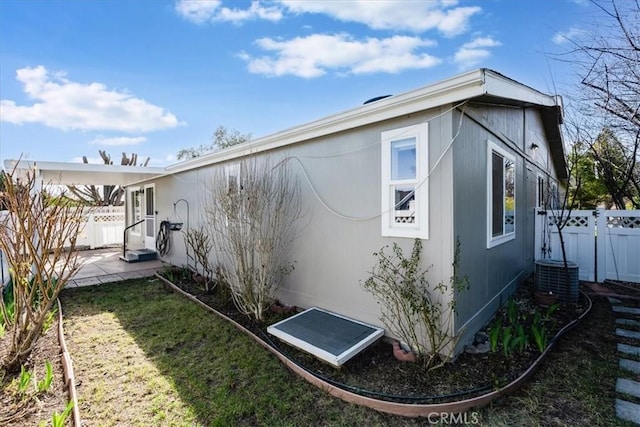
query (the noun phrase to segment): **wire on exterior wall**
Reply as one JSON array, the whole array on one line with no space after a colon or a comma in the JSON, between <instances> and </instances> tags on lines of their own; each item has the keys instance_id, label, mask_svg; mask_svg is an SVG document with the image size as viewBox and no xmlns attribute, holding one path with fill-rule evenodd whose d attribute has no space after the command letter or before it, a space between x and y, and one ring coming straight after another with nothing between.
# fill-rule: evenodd
<instances>
[{"instance_id":1,"label":"wire on exterior wall","mask_svg":"<svg viewBox=\"0 0 640 427\"><path fill-rule=\"evenodd\" d=\"M359 217L347 215L339 212L328 205L319 194L308 174L300 158L328 158L338 156L335 154L330 155L320 156L315 157L307 156L289 156L284 159L274 167L274 169L280 165L294 159L300 167L304 177L312 193L325 210L342 219L353 221L367 221L375 219L391 211L391 209L386 210L371 216ZM463 119L465 116L466 101L465 101L438 115L422 122L418 124L424 124L458 108L462 107L460 118L456 133L447 145L428 173L423 180L416 185L416 190L421 187L438 168L442 160L460 134ZM344 155L373 146L377 146L381 143L377 142L347 152L341 153L338 155ZM397 137L400 138L402 134Z\"/></svg>"}]
</instances>

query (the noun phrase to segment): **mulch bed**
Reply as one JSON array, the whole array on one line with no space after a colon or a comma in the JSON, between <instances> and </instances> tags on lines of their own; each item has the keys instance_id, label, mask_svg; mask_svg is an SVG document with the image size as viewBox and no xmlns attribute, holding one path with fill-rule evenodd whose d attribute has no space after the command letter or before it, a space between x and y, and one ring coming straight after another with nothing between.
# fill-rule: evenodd
<instances>
[{"instance_id":1,"label":"mulch bed","mask_svg":"<svg viewBox=\"0 0 640 427\"><path fill-rule=\"evenodd\" d=\"M34 371L37 381L45 377L45 361L49 361L52 365L54 377L52 384L48 392L26 400L20 397L16 392L16 385L11 382L21 374L6 374L0 370L0 426L32 427L37 425L42 421L49 423L54 412L61 413L65 410L69 397L64 380L60 346L58 339L58 322L57 315L52 325L38 341L26 363L26 369ZM10 345L8 333L0 342L0 360ZM30 391L34 387L30 386Z\"/></svg>"},{"instance_id":2,"label":"mulch bed","mask_svg":"<svg viewBox=\"0 0 640 427\"><path fill-rule=\"evenodd\" d=\"M288 345L267 334L266 327L288 316L283 314L270 313L264 323L258 323L239 313L227 295L223 295L218 289L207 293L179 270L174 270L170 276L176 281L176 285L211 307L237 322L267 342L303 368L329 382L354 392L384 400L405 403L433 403L460 400L476 396L503 386L522 374L540 354L534 343L522 352L515 351L506 356L501 351L479 354L461 353L454 361L434 370L426 370L418 363L401 363L393 356L391 343L381 339L338 369L319 360L313 356ZM586 299L581 295L578 304L563 304L553 315L554 328L548 336L553 337L558 330L580 316L587 308ZM536 309L531 285L523 285L513 296L523 312L532 313ZM545 308L537 309L544 312Z\"/></svg>"}]
</instances>

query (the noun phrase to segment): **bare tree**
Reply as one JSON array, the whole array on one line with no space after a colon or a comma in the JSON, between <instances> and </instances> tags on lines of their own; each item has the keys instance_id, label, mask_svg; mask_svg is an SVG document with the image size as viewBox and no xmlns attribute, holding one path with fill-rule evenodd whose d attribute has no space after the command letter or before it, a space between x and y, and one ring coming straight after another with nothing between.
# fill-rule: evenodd
<instances>
[{"instance_id":1,"label":"bare tree","mask_svg":"<svg viewBox=\"0 0 640 427\"><path fill-rule=\"evenodd\" d=\"M290 245L296 235L296 222L301 216L300 188L297 180L290 176L286 162L272 167L268 160L248 159L241 163L237 174L219 173L213 182L205 209L206 222L219 247L222 263L222 274L229 285L234 302L240 311L261 321L267 308L274 302L284 279L293 269L293 263L288 260Z\"/></svg>"},{"instance_id":2,"label":"bare tree","mask_svg":"<svg viewBox=\"0 0 640 427\"><path fill-rule=\"evenodd\" d=\"M46 203L49 199L45 191L38 187L35 171L29 170L21 178L15 169L9 173L3 172L5 188L3 200L10 212L0 220L0 248L4 254L10 270L13 299L12 308L6 305L3 298L0 298L0 310L9 341L8 346L0 365L9 372L17 371L30 354L41 334L46 320L58 295L77 268L76 238L83 225L83 216L82 209L76 209L68 200L52 204Z\"/></svg>"},{"instance_id":3,"label":"bare tree","mask_svg":"<svg viewBox=\"0 0 640 427\"><path fill-rule=\"evenodd\" d=\"M123 198L125 191L123 187L115 185L110 185L106 184L101 186L89 185L78 187L72 185L68 187L69 191L85 205L94 206L119 206L124 204ZM120 165L127 166L137 166L138 156L136 153L132 153L130 157L124 151L121 158ZM114 165L110 155L103 150L99 150L99 154L105 165ZM148 156L141 166L147 166L150 159ZM87 156L83 156L83 163L88 164Z\"/></svg>"},{"instance_id":4,"label":"bare tree","mask_svg":"<svg viewBox=\"0 0 640 427\"><path fill-rule=\"evenodd\" d=\"M580 114L576 122L583 128L583 132L590 133L590 148L601 170L608 174L604 180L617 208L624 209L627 201L632 202L636 208L640 207L640 118L640 4L638 0L590 0L602 18L593 29L580 38L570 39L573 49L566 53L579 76L580 88L576 98L580 107ZM608 132L608 144L603 144L603 128Z\"/></svg>"}]
</instances>

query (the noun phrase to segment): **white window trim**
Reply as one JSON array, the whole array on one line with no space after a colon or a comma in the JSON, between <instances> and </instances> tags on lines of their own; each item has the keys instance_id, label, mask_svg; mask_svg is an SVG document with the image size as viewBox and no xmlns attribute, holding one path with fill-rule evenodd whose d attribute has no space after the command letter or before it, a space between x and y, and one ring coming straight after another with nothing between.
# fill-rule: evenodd
<instances>
[{"instance_id":1,"label":"white window trim","mask_svg":"<svg viewBox=\"0 0 640 427\"><path fill-rule=\"evenodd\" d=\"M429 203L428 160L428 122L418 124L382 132L381 137L381 148L382 152L381 159L381 235L387 237L403 237L429 239L428 216ZM408 138L416 138L416 180L391 181L391 142ZM392 186L404 183L415 186L415 197L416 203L415 222L411 224L398 224L394 223L395 211L395 201Z\"/></svg>"},{"instance_id":2,"label":"white window trim","mask_svg":"<svg viewBox=\"0 0 640 427\"><path fill-rule=\"evenodd\" d=\"M240 163L233 163L235 164L225 165L225 181L228 190L230 187L230 178L235 175L236 181L236 189L240 189Z\"/></svg>"},{"instance_id":3,"label":"white window trim","mask_svg":"<svg viewBox=\"0 0 640 427\"><path fill-rule=\"evenodd\" d=\"M486 225L487 241L487 248L489 249L515 239L517 218L515 209L514 212L514 224L513 231L508 233L504 233L500 236L492 236L493 201L492 159L492 153L495 152L507 159L511 160L514 164L515 169L514 178L514 206L517 206L517 166L515 156L499 146L490 140L487 140L487 221ZM504 184L503 187L503 195L502 199L504 202Z\"/></svg>"}]
</instances>

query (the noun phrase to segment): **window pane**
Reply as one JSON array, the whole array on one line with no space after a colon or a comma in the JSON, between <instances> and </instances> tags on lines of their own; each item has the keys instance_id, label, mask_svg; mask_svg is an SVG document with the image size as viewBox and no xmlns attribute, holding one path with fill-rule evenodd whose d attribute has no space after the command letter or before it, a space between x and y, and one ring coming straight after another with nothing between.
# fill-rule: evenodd
<instances>
[{"instance_id":1,"label":"window pane","mask_svg":"<svg viewBox=\"0 0 640 427\"><path fill-rule=\"evenodd\" d=\"M391 180L411 180L416 179L416 141L415 137L391 142Z\"/></svg>"},{"instance_id":2,"label":"window pane","mask_svg":"<svg viewBox=\"0 0 640 427\"><path fill-rule=\"evenodd\" d=\"M155 208L154 205L154 188L152 187L148 187L145 191L145 195L146 203L145 207L146 213L147 216L151 216L154 215Z\"/></svg>"},{"instance_id":3,"label":"window pane","mask_svg":"<svg viewBox=\"0 0 640 427\"><path fill-rule=\"evenodd\" d=\"M491 220L492 226L492 236L499 236L503 234L504 216L504 178L503 180L504 164L503 157L493 152L492 155L492 216Z\"/></svg>"},{"instance_id":4,"label":"window pane","mask_svg":"<svg viewBox=\"0 0 640 427\"><path fill-rule=\"evenodd\" d=\"M395 205L394 222L398 224L403 223L408 223L412 224L415 223L415 187L411 186L394 186L394 203Z\"/></svg>"},{"instance_id":5,"label":"window pane","mask_svg":"<svg viewBox=\"0 0 640 427\"><path fill-rule=\"evenodd\" d=\"M513 232L515 228L515 166L514 162L508 159L505 159L504 164L504 179L505 197L504 201L505 217L504 230L505 234Z\"/></svg>"}]
</instances>

